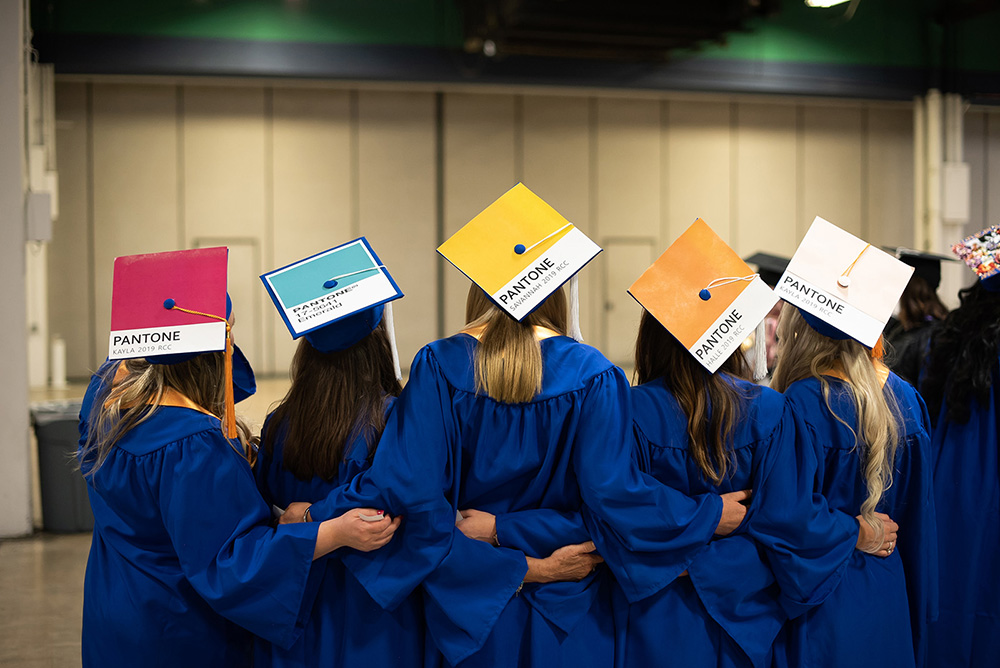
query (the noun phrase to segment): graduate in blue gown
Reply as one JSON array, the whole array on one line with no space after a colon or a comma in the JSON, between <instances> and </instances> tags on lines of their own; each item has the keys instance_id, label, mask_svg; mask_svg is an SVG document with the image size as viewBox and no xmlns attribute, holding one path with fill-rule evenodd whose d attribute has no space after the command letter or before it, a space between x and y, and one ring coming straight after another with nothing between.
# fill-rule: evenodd
<instances>
[{"instance_id":1,"label":"graduate in blue gown","mask_svg":"<svg viewBox=\"0 0 1000 668\"><path fill-rule=\"evenodd\" d=\"M930 665L944 668L996 666L1000 655L1000 534L1000 364L1000 278L989 277L960 292L961 306L947 317L932 343L928 368L920 387L934 421L932 444L935 500L939 517L940 609L938 620L930 625Z\"/></svg>"},{"instance_id":2,"label":"graduate in blue gown","mask_svg":"<svg viewBox=\"0 0 1000 668\"><path fill-rule=\"evenodd\" d=\"M798 447L794 421L781 394L747 380L752 373L740 345L758 321L755 368L758 378L767 374L762 321L778 299L703 221L696 221L631 287L629 292L644 308L635 347L636 386L631 393L637 459L659 481L690 496L754 490L746 518L732 535L714 541L696 554L683 575L627 607L627 624L620 638L619 662L634 668L658 665L760 667L771 664L772 644L786 620L820 603L837 587L842 572L862 538L854 516L831 511L812 489L817 463L812 447ZM723 358L719 368L687 348L671 332L688 333L693 341L713 332L722 311L737 313L745 328L740 333L712 339L713 352ZM654 557L626 552L616 557L636 570L659 568Z\"/></svg>"},{"instance_id":3,"label":"graduate in blue gown","mask_svg":"<svg viewBox=\"0 0 1000 668\"><path fill-rule=\"evenodd\" d=\"M877 537L875 556L858 551L853 554L836 588L823 604L789 623L786 654L778 657L780 666L912 666L935 665L926 663L926 629L937 613L937 546L935 506L932 491L932 467L927 411L916 390L881 364L867 347L819 319L786 305L779 324L779 359L772 386L783 391L804 438L815 446L820 463L814 486L832 507L849 514L859 513L874 526L892 527L878 512L886 513L898 523L898 549L892 533Z\"/></svg>"},{"instance_id":4,"label":"graduate in blue gown","mask_svg":"<svg viewBox=\"0 0 1000 668\"><path fill-rule=\"evenodd\" d=\"M251 665L252 633L287 647L303 632L313 560L345 544L372 550L390 540L394 526L387 520L371 524L352 516L320 524L272 529L269 509L256 490L248 458L253 456L247 429L234 418L232 381L226 358L231 353L195 351L185 353L111 363L93 384L88 421L80 429L88 437L79 454L96 522L84 587L82 654L84 666L181 666L214 668ZM190 304L201 322L226 319L210 313L224 310L224 282L217 301L208 286L180 281L185 271L170 271L177 255L196 253L195 267L204 256L192 251L124 258L131 268L153 261L163 282L149 283L115 271L115 280L134 286L132 307L144 314ZM185 332L192 319L168 322L169 316L156 315L148 324ZM222 339L197 343L215 351L229 342L228 325L221 329ZM120 305L117 298L113 304L113 324ZM217 275L225 276L225 253ZM166 295L177 297L177 304L163 300Z\"/></svg>"},{"instance_id":5,"label":"graduate in blue gown","mask_svg":"<svg viewBox=\"0 0 1000 668\"><path fill-rule=\"evenodd\" d=\"M691 499L642 475L633 461L628 382L623 373L594 349L567 336L567 301L557 281L528 288L542 301L531 313L516 320L473 284L466 309L467 326L460 334L426 345L413 360L408 381L389 418L372 465L341 493L311 506L312 518L326 518L361 499L406 517L397 537L382 554L344 556L344 562L377 602L390 610L419 586L422 592L429 633L447 664L466 666L609 666L613 661L615 631L609 575L602 566L591 573L580 547L555 548L591 536L602 554L606 545L657 553L663 568L654 575L615 571L632 591L650 590L681 573L722 524L735 529L745 510L736 501L728 504L712 493ZM479 266L512 264L529 242L548 239L568 228L564 220L524 234L525 245L490 238L475 248ZM497 545L467 538L455 525L456 511L475 508L495 516ZM483 235L497 234L524 221L515 203ZM579 530L578 514L585 505L591 511L585 533ZM448 256L475 281L478 269ZM575 558L586 566L569 581L565 581ZM570 260L551 259L536 266L564 267ZM540 272L525 274L525 282L542 281ZM543 248L543 253L554 258L557 250ZM518 523L522 517L548 518Z\"/></svg>"},{"instance_id":6,"label":"graduate in blue gown","mask_svg":"<svg viewBox=\"0 0 1000 668\"><path fill-rule=\"evenodd\" d=\"M394 373L390 341L384 323L381 304L314 330L301 339L291 366L292 385L284 399L268 417L263 429L255 473L260 492L267 502L283 509L295 500L319 501L369 466L388 413L401 387ZM255 666L295 667L316 666L422 666L424 657L424 624L419 594L410 596L391 612L381 609L334 554L321 561L322 576L304 635L289 649L268 643L257 643Z\"/></svg>"}]
</instances>

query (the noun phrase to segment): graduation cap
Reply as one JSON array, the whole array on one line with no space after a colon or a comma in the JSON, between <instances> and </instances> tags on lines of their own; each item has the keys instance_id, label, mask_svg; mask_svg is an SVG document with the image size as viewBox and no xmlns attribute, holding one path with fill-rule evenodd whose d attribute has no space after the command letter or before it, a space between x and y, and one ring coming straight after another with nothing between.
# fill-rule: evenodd
<instances>
[{"instance_id":1,"label":"graduation cap","mask_svg":"<svg viewBox=\"0 0 1000 668\"><path fill-rule=\"evenodd\" d=\"M470 221L437 249L440 254L477 285L503 310L519 322L570 279L571 325L570 335L577 340L582 340L579 330L577 272L602 250L582 232L523 184L519 183Z\"/></svg>"},{"instance_id":2,"label":"graduation cap","mask_svg":"<svg viewBox=\"0 0 1000 668\"><path fill-rule=\"evenodd\" d=\"M977 275L983 286L992 291L1000 291L1000 279L995 278L1000 272L1000 226L994 225L966 238L952 247L952 251L970 267Z\"/></svg>"},{"instance_id":3,"label":"graduation cap","mask_svg":"<svg viewBox=\"0 0 1000 668\"><path fill-rule=\"evenodd\" d=\"M144 358L154 364L172 364L184 361L204 352L225 351L225 391L226 415L222 418L224 432L228 438L236 438L232 360L233 351L228 316L227 274L228 248L218 247L117 257L114 263L109 360Z\"/></svg>"},{"instance_id":4,"label":"graduation cap","mask_svg":"<svg viewBox=\"0 0 1000 668\"><path fill-rule=\"evenodd\" d=\"M854 236L820 217L816 217L789 263L775 290L779 296L798 308L807 322L820 333L835 339L854 338L869 348L875 346L914 269L896 258Z\"/></svg>"},{"instance_id":5,"label":"graduation cap","mask_svg":"<svg viewBox=\"0 0 1000 668\"><path fill-rule=\"evenodd\" d=\"M366 239L362 237L259 276L294 340L303 336L319 351L328 353L350 348L371 333L385 317L390 340L396 377L401 378L393 328L391 301L400 298L403 294Z\"/></svg>"},{"instance_id":6,"label":"graduation cap","mask_svg":"<svg viewBox=\"0 0 1000 668\"><path fill-rule=\"evenodd\" d=\"M775 255L763 252L756 252L758 253L742 259L747 263L758 266L758 274L764 282L773 289L777 284L781 276L784 272L789 262L789 258Z\"/></svg>"},{"instance_id":7,"label":"graduation cap","mask_svg":"<svg viewBox=\"0 0 1000 668\"><path fill-rule=\"evenodd\" d=\"M758 326L778 300L777 296L749 267L700 217L633 283L627 292L686 348L710 372L715 372L741 345ZM763 331L758 331L755 340L755 374L760 380L766 373L765 345Z\"/></svg>"},{"instance_id":8,"label":"graduation cap","mask_svg":"<svg viewBox=\"0 0 1000 668\"><path fill-rule=\"evenodd\" d=\"M940 285L941 277L941 262L958 262L957 258L944 254L917 250L904 247L883 247L887 252L891 253L898 259L914 268L914 275L924 279L935 292Z\"/></svg>"}]
</instances>

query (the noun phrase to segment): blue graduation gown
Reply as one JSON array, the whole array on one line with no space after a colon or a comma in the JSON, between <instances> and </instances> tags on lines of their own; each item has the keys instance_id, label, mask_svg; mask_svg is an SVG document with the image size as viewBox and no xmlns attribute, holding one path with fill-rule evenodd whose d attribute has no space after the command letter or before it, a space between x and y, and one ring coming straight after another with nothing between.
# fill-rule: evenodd
<instances>
[{"instance_id":1,"label":"blue graduation gown","mask_svg":"<svg viewBox=\"0 0 1000 668\"><path fill-rule=\"evenodd\" d=\"M731 536L713 541L698 553L688 567L689 577L680 577L652 595L630 605L621 658L624 666L765 666L770 664L772 643L787 618L823 601L833 590L855 547L858 527L854 517L830 511L821 497L813 497L812 486L817 464L812 447L796 448L794 421L779 393L741 380L731 379L746 398L744 410L731 435L732 471L718 486L706 479L690 453L685 412L660 378L634 388L631 395L638 457L643 468L664 484L691 496L753 489L753 497L745 520ZM633 568L657 569L657 561L626 553L619 558L635 561Z\"/></svg>"},{"instance_id":2,"label":"blue graduation gown","mask_svg":"<svg viewBox=\"0 0 1000 668\"><path fill-rule=\"evenodd\" d=\"M973 400L970 420L961 425L947 420L944 405L933 432L932 447L935 462L934 477L935 502L940 519L938 530L940 565L940 618L929 627L929 665L943 668L996 666L1000 658L1000 499L1000 416L1000 369L994 364L991 387L984 406Z\"/></svg>"},{"instance_id":3,"label":"blue graduation gown","mask_svg":"<svg viewBox=\"0 0 1000 668\"><path fill-rule=\"evenodd\" d=\"M290 646L302 632L318 524L270 528L270 510L258 493L249 465L222 435L218 419L188 408L160 407L119 441L100 468L88 480L88 492L96 523L85 577L82 645L83 665L103 668L143 666L224 668L251 665L252 632L281 646ZM100 379L95 377L88 401L92 404ZM84 474L92 469L88 461L83 463ZM82 435L90 427L82 423Z\"/></svg>"},{"instance_id":4,"label":"blue graduation gown","mask_svg":"<svg viewBox=\"0 0 1000 668\"><path fill-rule=\"evenodd\" d=\"M887 559L855 551L838 587L823 604L789 624L788 665L873 667L926 665L926 625L936 617L938 601L937 527L932 487L932 466L926 407L914 388L891 372L884 388L894 396L902 416L892 485L885 493L877 510L887 513L900 525L898 547ZM809 377L792 384L785 392L802 432L816 446L820 464L815 485L832 507L856 516L867 494L853 432L835 418L824 400L819 380ZM857 420L849 389L844 382L829 376L831 408L857 431Z\"/></svg>"},{"instance_id":5,"label":"blue graduation gown","mask_svg":"<svg viewBox=\"0 0 1000 668\"><path fill-rule=\"evenodd\" d=\"M572 514L586 504L601 524L589 528L597 545L614 544L661 552L676 576L712 535L721 515L721 500L715 495L690 499L643 476L632 462L628 382L620 371L594 349L562 336L542 340L543 387L532 401L516 405L500 403L476 392L472 366L477 340L463 333L428 345L415 356L408 381L383 434L372 467L339 494L313 506L313 517L332 517L341 509L368 504L405 516L393 542L375 553L344 556L344 561L377 602L389 609L421 585L429 632L448 663L467 666L530 665L608 666L612 659L613 633L607 577L602 568L579 583L528 584L515 596L527 569L522 552L543 558L573 533ZM468 539L454 526L456 509L482 509L498 516L499 541L518 551ZM525 527L505 531L505 515L535 510L558 511L571 519L553 529L572 528L555 541ZM650 587L649 581L629 581L636 589Z\"/></svg>"},{"instance_id":6,"label":"blue graduation gown","mask_svg":"<svg viewBox=\"0 0 1000 668\"><path fill-rule=\"evenodd\" d=\"M418 593L407 598L392 612L385 611L372 599L351 573L344 568L339 557L346 549L336 551L316 564L323 573L304 635L289 649L265 643L255 645L255 666L295 667L316 666L356 666L363 667L392 666L399 668L423 665L424 629L421 603ZM272 455L261 447L254 471L261 494L268 503L283 508L293 501L315 502L324 498L335 488L346 483L369 466L367 443L358 436L345 448L345 456L334 479L329 482L317 476L301 481L283 467L283 453L288 427L283 424L276 435ZM263 426L262 443L275 426L270 417Z\"/></svg>"}]
</instances>

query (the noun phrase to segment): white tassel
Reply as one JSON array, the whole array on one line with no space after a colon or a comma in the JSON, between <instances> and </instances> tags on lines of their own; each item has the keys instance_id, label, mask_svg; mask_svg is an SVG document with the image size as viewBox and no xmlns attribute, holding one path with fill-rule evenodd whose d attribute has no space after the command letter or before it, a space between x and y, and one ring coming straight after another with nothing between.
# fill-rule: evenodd
<instances>
[{"instance_id":1,"label":"white tassel","mask_svg":"<svg viewBox=\"0 0 1000 668\"><path fill-rule=\"evenodd\" d=\"M578 342L584 341L580 325L579 286L578 274L575 274L570 280L570 293L569 297L570 301L570 311L569 316L570 320L569 327L569 336Z\"/></svg>"},{"instance_id":2,"label":"white tassel","mask_svg":"<svg viewBox=\"0 0 1000 668\"><path fill-rule=\"evenodd\" d=\"M754 381L759 382L765 379L768 373L767 366L766 343L766 318L758 323L755 333L755 338L751 362L753 367Z\"/></svg>"},{"instance_id":3,"label":"white tassel","mask_svg":"<svg viewBox=\"0 0 1000 668\"><path fill-rule=\"evenodd\" d=\"M395 376L397 380L402 380L402 378L396 341L394 327L392 303L390 302L385 305L384 312L384 317L388 336L390 344Z\"/></svg>"}]
</instances>

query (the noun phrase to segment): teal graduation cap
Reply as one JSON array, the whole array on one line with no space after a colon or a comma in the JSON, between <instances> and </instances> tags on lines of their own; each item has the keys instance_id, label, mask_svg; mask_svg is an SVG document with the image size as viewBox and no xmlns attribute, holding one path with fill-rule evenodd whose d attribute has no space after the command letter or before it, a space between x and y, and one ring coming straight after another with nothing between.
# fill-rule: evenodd
<instances>
[{"instance_id":1,"label":"teal graduation cap","mask_svg":"<svg viewBox=\"0 0 1000 668\"><path fill-rule=\"evenodd\" d=\"M402 292L365 237L361 237L259 276L293 339L304 336L321 352L333 352L351 347L370 333L385 317L393 347L394 362L399 368L392 327L391 302L402 297Z\"/></svg>"}]
</instances>

